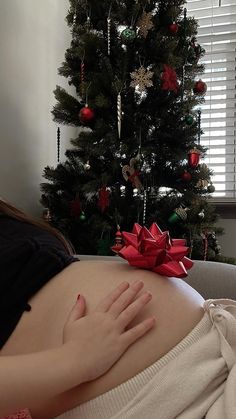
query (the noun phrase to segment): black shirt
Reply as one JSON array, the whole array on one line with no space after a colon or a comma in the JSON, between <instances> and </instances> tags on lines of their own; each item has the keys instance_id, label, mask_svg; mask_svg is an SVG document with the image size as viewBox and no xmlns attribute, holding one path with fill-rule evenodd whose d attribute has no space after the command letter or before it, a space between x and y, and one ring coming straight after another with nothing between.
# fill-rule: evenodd
<instances>
[{"instance_id":1,"label":"black shirt","mask_svg":"<svg viewBox=\"0 0 236 419\"><path fill-rule=\"evenodd\" d=\"M78 259L73 256L67 254L63 245L59 239L49 232L26 222L22 222L1 214L0 219L0 348L2 347L15 328L23 312L31 309L28 303L28 299L34 295L44 284L70 264Z\"/></svg>"}]
</instances>

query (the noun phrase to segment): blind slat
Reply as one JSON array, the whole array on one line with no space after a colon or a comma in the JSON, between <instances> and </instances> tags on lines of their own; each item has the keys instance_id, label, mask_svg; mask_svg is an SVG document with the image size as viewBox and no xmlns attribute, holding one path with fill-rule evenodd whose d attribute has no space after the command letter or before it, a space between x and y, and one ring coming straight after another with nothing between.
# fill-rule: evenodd
<instances>
[{"instance_id":1,"label":"blind slat","mask_svg":"<svg viewBox=\"0 0 236 419\"><path fill-rule=\"evenodd\" d=\"M201 138L201 144L209 149L203 161L215 172L212 178L216 190L212 197L220 199L229 200L236 197L236 141L235 137L236 129L236 96L235 92L236 82L236 4L235 0L224 0L219 7L219 0L188 0L187 5L188 15L193 17L198 20L199 26L197 38L198 43L204 48L206 52L200 63L204 64L205 72L199 76L203 81L207 83L208 88L205 97L205 103L200 106L202 113L202 129L204 133Z\"/></svg>"}]
</instances>

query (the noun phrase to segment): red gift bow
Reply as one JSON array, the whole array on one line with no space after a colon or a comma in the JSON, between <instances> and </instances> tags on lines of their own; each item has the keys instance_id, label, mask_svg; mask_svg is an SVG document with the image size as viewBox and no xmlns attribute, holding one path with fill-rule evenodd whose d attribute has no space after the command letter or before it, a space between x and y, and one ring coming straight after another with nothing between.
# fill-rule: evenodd
<instances>
[{"instance_id":1,"label":"red gift bow","mask_svg":"<svg viewBox=\"0 0 236 419\"><path fill-rule=\"evenodd\" d=\"M123 258L127 260L131 266L146 269L168 277L176 277L183 278L187 276L187 269L190 269L193 265L193 261L186 257L189 252L189 250L184 239L171 239L168 231L162 232L156 223L152 224L149 230L145 227L142 227L136 223L133 228L132 233L126 232L122 232L122 236L125 244L118 254Z\"/></svg>"},{"instance_id":2,"label":"red gift bow","mask_svg":"<svg viewBox=\"0 0 236 419\"><path fill-rule=\"evenodd\" d=\"M162 90L172 90L176 93L178 92L179 86L177 79L177 76L175 70L171 67L165 64L164 65L164 70L161 77L162 83Z\"/></svg>"}]
</instances>

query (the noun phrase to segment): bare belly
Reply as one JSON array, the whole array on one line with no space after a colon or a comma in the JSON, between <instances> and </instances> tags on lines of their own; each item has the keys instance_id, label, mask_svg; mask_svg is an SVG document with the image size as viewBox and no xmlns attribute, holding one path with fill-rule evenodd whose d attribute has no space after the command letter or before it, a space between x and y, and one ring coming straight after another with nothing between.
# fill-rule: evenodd
<instances>
[{"instance_id":1,"label":"bare belly","mask_svg":"<svg viewBox=\"0 0 236 419\"><path fill-rule=\"evenodd\" d=\"M22 354L37 351L54 347L62 343L62 332L65 321L75 302L78 294L83 294L86 298L88 312L93 309L102 298L119 283L124 280L131 282L141 279L145 282L145 289L151 291L153 299L134 322L151 315L155 315L157 320L155 328L144 337L131 346L118 362L103 376L91 383L87 383L72 390L49 404L42 401L42 406L31 410L35 418L45 419L53 417L101 394L129 379L159 359L164 355L185 337L201 319L203 315L203 298L182 280L173 278L167 279L151 272L132 268L125 263L106 261L80 261L72 264L55 277L40 290L30 301L32 308L31 312L25 312L15 330L1 351L1 355Z\"/></svg>"}]
</instances>

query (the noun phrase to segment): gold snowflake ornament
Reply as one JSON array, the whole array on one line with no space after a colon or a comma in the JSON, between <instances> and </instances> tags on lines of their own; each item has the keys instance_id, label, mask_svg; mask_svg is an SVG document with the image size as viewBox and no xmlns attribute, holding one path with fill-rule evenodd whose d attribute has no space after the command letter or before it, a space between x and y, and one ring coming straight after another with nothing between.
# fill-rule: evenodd
<instances>
[{"instance_id":1,"label":"gold snowflake ornament","mask_svg":"<svg viewBox=\"0 0 236 419\"><path fill-rule=\"evenodd\" d=\"M130 73L132 80L130 84L131 87L136 88L141 92L146 92L146 88L153 86L153 83L151 79L152 78L154 73L146 69L142 66L139 69L131 73Z\"/></svg>"},{"instance_id":2,"label":"gold snowflake ornament","mask_svg":"<svg viewBox=\"0 0 236 419\"><path fill-rule=\"evenodd\" d=\"M137 23L137 27L139 28L139 31L144 38L146 38L148 34L148 31L154 27L154 25L152 21L152 14L150 11L149 13L143 12L142 16L140 18Z\"/></svg>"}]
</instances>

